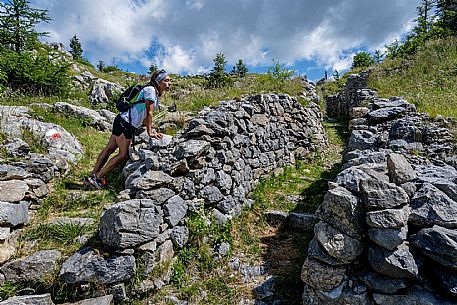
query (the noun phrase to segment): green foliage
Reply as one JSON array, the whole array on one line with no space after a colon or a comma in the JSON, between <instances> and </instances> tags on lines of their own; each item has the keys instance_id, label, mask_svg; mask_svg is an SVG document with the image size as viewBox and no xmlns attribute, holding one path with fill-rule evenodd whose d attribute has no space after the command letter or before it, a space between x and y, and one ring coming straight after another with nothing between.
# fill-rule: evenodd
<instances>
[{"instance_id":1,"label":"green foliage","mask_svg":"<svg viewBox=\"0 0 457 305\"><path fill-rule=\"evenodd\" d=\"M70 52L75 60L83 59L82 58L82 56L83 50L80 42L76 35L75 35L71 38L70 43Z\"/></svg>"},{"instance_id":2,"label":"green foliage","mask_svg":"<svg viewBox=\"0 0 457 305\"><path fill-rule=\"evenodd\" d=\"M102 70L101 71L105 73L106 73L118 72L123 71L116 66L111 65L109 66L104 66Z\"/></svg>"},{"instance_id":3,"label":"green foliage","mask_svg":"<svg viewBox=\"0 0 457 305\"><path fill-rule=\"evenodd\" d=\"M3 300L5 300L16 295L18 291L24 288L22 284L5 281L0 287L0 298Z\"/></svg>"},{"instance_id":4,"label":"green foliage","mask_svg":"<svg viewBox=\"0 0 457 305\"><path fill-rule=\"evenodd\" d=\"M361 51L363 52L360 52L353 57L353 60L352 69L357 68L366 68L374 64L376 62L368 52Z\"/></svg>"},{"instance_id":5,"label":"green foliage","mask_svg":"<svg viewBox=\"0 0 457 305\"><path fill-rule=\"evenodd\" d=\"M38 138L33 132L33 131L22 127L21 132L21 136L22 140L28 144L30 148L30 152L35 153L47 154L47 150L42 141L42 139Z\"/></svg>"},{"instance_id":6,"label":"green foliage","mask_svg":"<svg viewBox=\"0 0 457 305\"><path fill-rule=\"evenodd\" d=\"M69 84L69 64L61 63L49 57L46 52L27 52L17 53L4 49L0 51L0 68L2 74L7 76L7 85L13 89L31 95L53 95L64 94L68 92Z\"/></svg>"},{"instance_id":7,"label":"green foliage","mask_svg":"<svg viewBox=\"0 0 457 305\"><path fill-rule=\"evenodd\" d=\"M48 34L44 32L35 32L35 25L41 22L47 22L51 20L47 10L43 10L31 7L29 1L23 0L7 0L0 3L0 45L11 49L18 53L24 50L29 40L34 40L38 37Z\"/></svg>"},{"instance_id":8,"label":"green foliage","mask_svg":"<svg viewBox=\"0 0 457 305\"><path fill-rule=\"evenodd\" d=\"M76 60L77 62L86 66L93 67L92 63L86 58L82 57L80 58L79 58Z\"/></svg>"},{"instance_id":9,"label":"green foliage","mask_svg":"<svg viewBox=\"0 0 457 305\"><path fill-rule=\"evenodd\" d=\"M225 87L230 85L234 82L233 81L230 76L225 73L225 67L226 63L225 56L223 53L217 53L216 57L213 59L214 65L214 66L209 76L207 86L209 88L218 88Z\"/></svg>"},{"instance_id":10,"label":"green foliage","mask_svg":"<svg viewBox=\"0 0 457 305\"><path fill-rule=\"evenodd\" d=\"M288 68L283 64L279 63L279 61L275 61L275 59L273 59L273 66L268 67L267 71L267 75L272 78L272 79L277 81L282 82L289 80L296 74L296 71Z\"/></svg>"}]
</instances>

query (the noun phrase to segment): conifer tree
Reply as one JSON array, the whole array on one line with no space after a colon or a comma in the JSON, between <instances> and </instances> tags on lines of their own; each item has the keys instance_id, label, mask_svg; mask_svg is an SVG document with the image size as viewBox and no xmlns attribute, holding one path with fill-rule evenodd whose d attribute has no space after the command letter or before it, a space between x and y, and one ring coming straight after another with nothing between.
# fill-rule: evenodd
<instances>
[{"instance_id":1,"label":"conifer tree","mask_svg":"<svg viewBox=\"0 0 457 305\"><path fill-rule=\"evenodd\" d=\"M437 14L442 24L443 28L449 30L453 32L457 32L457 0L434 0L438 3L436 3L437 10Z\"/></svg>"},{"instance_id":2,"label":"conifer tree","mask_svg":"<svg viewBox=\"0 0 457 305\"><path fill-rule=\"evenodd\" d=\"M238 63L235 65L234 70L235 74L239 76L240 77L244 77L248 71L248 70L242 59L239 59Z\"/></svg>"},{"instance_id":3,"label":"conifer tree","mask_svg":"<svg viewBox=\"0 0 457 305\"><path fill-rule=\"evenodd\" d=\"M83 50L80 42L76 35L75 35L71 38L70 43L70 52L75 60L81 59L82 57Z\"/></svg>"},{"instance_id":4,"label":"conifer tree","mask_svg":"<svg viewBox=\"0 0 457 305\"><path fill-rule=\"evenodd\" d=\"M29 1L23 0L6 0L4 1L0 1L0 44L11 49L19 53L25 49L27 42L32 41L41 36L45 36L49 33L43 32L37 32L35 29L35 25L41 22L47 22L52 19L48 16L48 11L30 7Z\"/></svg>"}]
</instances>

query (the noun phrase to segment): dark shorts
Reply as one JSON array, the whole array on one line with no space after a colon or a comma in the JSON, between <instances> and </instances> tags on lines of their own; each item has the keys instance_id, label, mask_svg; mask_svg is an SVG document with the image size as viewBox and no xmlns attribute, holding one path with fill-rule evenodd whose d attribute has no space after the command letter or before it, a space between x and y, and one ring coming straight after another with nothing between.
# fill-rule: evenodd
<instances>
[{"instance_id":1,"label":"dark shorts","mask_svg":"<svg viewBox=\"0 0 457 305\"><path fill-rule=\"evenodd\" d=\"M121 136L119 135L124 134L125 138L128 139L132 139L132 133L134 132L135 128L134 128L119 115L117 115L114 121L113 126L112 134L116 136Z\"/></svg>"}]
</instances>

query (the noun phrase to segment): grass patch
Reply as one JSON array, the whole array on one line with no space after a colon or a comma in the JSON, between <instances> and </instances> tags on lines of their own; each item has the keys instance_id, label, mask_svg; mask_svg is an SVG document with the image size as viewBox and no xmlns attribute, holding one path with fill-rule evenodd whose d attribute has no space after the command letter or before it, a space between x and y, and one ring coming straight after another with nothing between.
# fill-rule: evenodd
<instances>
[{"instance_id":1,"label":"grass patch","mask_svg":"<svg viewBox=\"0 0 457 305\"><path fill-rule=\"evenodd\" d=\"M374 67L369 78L369 87L377 90L379 95L383 97L397 96L401 96L410 102L415 104L420 112L427 112L433 117L439 114L452 117L457 117L457 37L447 37L449 38L429 41L419 47L415 55L407 58L399 58L392 60L386 60L379 65Z\"/></svg>"}]
</instances>

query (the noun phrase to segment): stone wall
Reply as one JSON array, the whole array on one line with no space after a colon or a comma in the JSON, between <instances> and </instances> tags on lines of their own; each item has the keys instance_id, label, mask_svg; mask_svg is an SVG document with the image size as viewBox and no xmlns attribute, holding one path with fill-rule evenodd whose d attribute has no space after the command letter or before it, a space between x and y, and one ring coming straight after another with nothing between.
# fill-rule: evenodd
<instances>
[{"instance_id":1,"label":"stone wall","mask_svg":"<svg viewBox=\"0 0 457 305\"><path fill-rule=\"evenodd\" d=\"M349 124L352 131L345 156L343 170L333 182L316 214L321 220L314 228L315 235L309 246L308 255L302 269L302 279L304 283L303 304L311 305L316 304L456 304L456 293L457 274L455 268L457 245L457 177L455 148L448 128L449 122L440 117L432 121L427 115L417 113L414 106L400 98L383 99L372 98L367 108L352 108L349 113L352 119Z\"/></svg>"},{"instance_id":2,"label":"stone wall","mask_svg":"<svg viewBox=\"0 0 457 305\"><path fill-rule=\"evenodd\" d=\"M295 162L295 158L327 143L322 123L322 116L318 106L312 103L306 108L287 95L258 95L239 100L223 101L217 109L206 108L195 118L175 138L167 137L161 140L146 139L145 134L139 135L143 142L136 145L137 152L136 160L130 161L124 169L126 189L118 197L118 203L107 208L101 217L99 231L100 240L112 250L113 256L108 260L119 267L107 277L93 269L98 264L100 269L108 269L108 261L90 249L74 254L64 263L60 273L65 282L70 284L97 281L110 286L132 276L135 269L135 259L141 257L147 274L155 267L172 259L175 250L184 246L188 238L186 219L190 212L196 212L221 224L240 214L242 208L252 203L247 197L252 188L260 178ZM169 270L154 280L143 281L136 289L139 293L159 288L169 280Z\"/></svg>"},{"instance_id":3,"label":"stone wall","mask_svg":"<svg viewBox=\"0 0 457 305\"><path fill-rule=\"evenodd\" d=\"M368 71L363 73L350 75L347 80L344 88L341 92L326 98L326 115L332 118L348 118L350 110L354 107L356 107L368 104L371 99L377 97L376 92L367 88Z\"/></svg>"}]
</instances>

